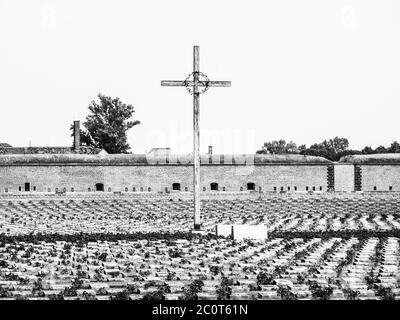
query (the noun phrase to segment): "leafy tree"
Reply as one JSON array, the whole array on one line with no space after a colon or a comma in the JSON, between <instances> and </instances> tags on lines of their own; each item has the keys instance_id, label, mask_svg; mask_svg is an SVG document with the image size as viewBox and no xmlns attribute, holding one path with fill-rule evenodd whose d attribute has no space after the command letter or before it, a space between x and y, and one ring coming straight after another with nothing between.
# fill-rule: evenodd
<instances>
[{"instance_id":1,"label":"leafy tree","mask_svg":"<svg viewBox=\"0 0 400 320\"><path fill-rule=\"evenodd\" d=\"M374 154L388 153L387 152L387 151L385 147L384 146L380 146L378 147L374 150Z\"/></svg>"},{"instance_id":2,"label":"leafy tree","mask_svg":"<svg viewBox=\"0 0 400 320\"><path fill-rule=\"evenodd\" d=\"M333 139L325 140L321 143L317 143L312 145L308 148L304 149L305 145L302 149L301 154L305 155L318 156L334 161L338 161L341 156L351 154L359 153L358 151L348 150L349 143L347 138L334 137Z\"/></svg>"},{"instance_id":3,"label":"leafy tree","mask_svg":"<svg viewBox=\"0 0 400 320\"><path fill-rule=\"evenodd\" d=\"M259 150L255 153L260 154L298 154L299 152L297 145L292 141L287 142L287 144L285 140L274 140L270 142L265 142L261 150Z\"/></svg>"},{"instance_id":4,"label":"leafy tree","mask_svg":"<svg viewBox=\"0 0 400 320\"><path fill-rule=\"evenodd\" d=\"M387 150L388 153L400 153L400 144L396 141L395 140Z\"/></svg>"},{"instance_id":5,"label":"leafy tree","mask_svg":"<svg viewBox=\"0 0 400 320\"><path fill-rule=\"evenodd\" d=\"M374 152L374 150L369 146L367 146L363 148L361 152L363 154L373 154Z\"/></svg>"},{"instance_id":6,"label":"leafy tree","mask_svg":"<svg viewBox=\"0 0 400 320\"><path fill-rule=\"evenodd\" d=\"M335 138L327 140L324 140L323 145L327 148L332 150L336 153L342 152L348 149L349 145L349 143L348 139L344 138L339 138L337 135Z\"/></svg>"},{"instance_id":7,"label":"leafy tree","mask_svg":"<svg viewBox=\"0 0 400 320\"><path fill-rule=\"evenodd\" d=\"M128 153L130 147L127 141L127 131L140 123L138 120L132 121L129 120L135 111L132 105L123 103L119 98L113 98L98 93L98 98L100 99L100 103L92 101L89 107L90 114L86 118L86 120L83 124L86 130L80 130L80 140L82 145L95 147L106 150L109 153ZM71 130L73 131L73 126L71 126Z\"/></svg>"}]
</instances>

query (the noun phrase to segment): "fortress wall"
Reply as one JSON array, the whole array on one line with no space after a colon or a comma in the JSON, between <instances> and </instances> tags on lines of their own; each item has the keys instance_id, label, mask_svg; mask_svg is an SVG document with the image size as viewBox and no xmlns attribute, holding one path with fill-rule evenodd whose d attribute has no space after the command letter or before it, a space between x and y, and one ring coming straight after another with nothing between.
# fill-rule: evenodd
<instances>
[{"instance_id":1,"label":"fortress wall","mask_svg":"<svg viewBox=\"0 0 400 320\"><path fill-rule=\"evenodd\" d=\"M342 191L349 192L354 191L354 165L352 164L335 164L334 167L334 181L335 191Z\"/></svg>"},{"instance_id":2,"label":"fortress wall","mask_svg":"<svg viewBox=\"0 0 400 320\"><path fill-rule=\"evenodd\" d=\"M64 187L68 193L73 186L75 192L87 192L89 187L93 192L96 183L103 183L105 192L109 187L113 191L124 191L126 186L130 192L134 186L138 192L141 186L145 192L150 187L153 192L164 191L166 186L170 191L174 182L180 183L182 192L187 187L190 192L192 188L192 178L193 170L191 166L177 165L115 165L56 165L24 165L0 166L0 192L4 193L6 187L9 192L17 192L20 185L24 191L24 183L29 182L32 190L35 185L37 192L47 192L49 187L52 193L57 188L61 191ZM321 186L323 191L327 191L327 165L284 165L275 164L271 165L205 165L201 167L201 190L205 187L206 191L210 191L210 183L217 182L221 191L224 186L226 191L240 191L241 186L246 191L248 182L255 182L255 190L274 191L275 186L279 192L282 186L286 192L288 186L293 192L296 185L298 191L305 191L308 185L310 192L314 186L318 192Z\"/></svg>"},{"instance_id":3,"label":"fortress wall","mask_svg":"<svg viewBox=\"0 0 400 320\"><path fill-rule=\"evenodd\" d=\"M202 185L206 186L208 191L210 182L219 182L220 191L224 185L227 191L239 191L241 186L245 191L247 188L247 183L251 182L255 183L255 188L257 192L261 186L263 192L274 191L274 187L277 187L277 191L280 191L282 186L286 192L290 186L290 191L294 191L295 185L298 191L306 191L307 185L311 191L314 186L318 191L321 186L323 191L327 191L327 165L265 165L263 166L257 165L255 166L211 166L203 171L202 180Z\"/></svg>"},{"instance_id":4,"label":"fortress wall","mask_svg":"<svg viewBox=\"0 0 400 320\"><path fill-rule=\"evenodd\" d=\"M392 191L400 191L400 165L390 165L386 164L384 165L361 165L362 187L362 191L374 191L374 186L376 186L378 191L389 191L389 186L392 186Z\"/></svg>"}]
</instances>

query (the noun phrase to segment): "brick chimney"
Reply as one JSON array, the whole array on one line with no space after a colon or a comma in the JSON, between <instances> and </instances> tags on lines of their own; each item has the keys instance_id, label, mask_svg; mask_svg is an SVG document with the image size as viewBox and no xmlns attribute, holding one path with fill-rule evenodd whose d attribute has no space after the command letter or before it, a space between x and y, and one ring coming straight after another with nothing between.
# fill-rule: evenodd
<instances>
[{"instance_id":1,"label":"brick chimney","mask_svg":"<svg viewBox=\"0 0 400 320\"><path fill-rule=\"evenodd\" d=\"M208 154L211 155L213 154L213 150L212 146L209 146L208 149Z\"/></svg>"},{"instance_id":2,"label":"brick chimney","mask_svg":"<svg viewBox=\"0 0 400 320\"><path fill-rule=\"evenodd\" d=\"M74 142L73 147L75 151L78 151L80 146L80 121L74 121L73 127L74 129Z\"/></svg>"}]
</instances>

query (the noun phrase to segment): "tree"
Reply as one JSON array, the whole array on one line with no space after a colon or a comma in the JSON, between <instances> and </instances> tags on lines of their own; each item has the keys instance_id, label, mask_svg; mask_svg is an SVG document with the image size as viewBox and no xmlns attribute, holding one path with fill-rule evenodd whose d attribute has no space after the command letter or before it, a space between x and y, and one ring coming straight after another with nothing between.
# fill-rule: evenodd
<instances>
[{"instance_id":1,"label":"tree","mask_svg":"<svg viewBox=\"0 0 400 320\"><path fill-rule=\"evenodd\" d=\"M400 153L400 144L396 141L395 140L387 150L388 153Z\"/></svg>"},{"instance_id":2,"label":"tree","mask_svg":"<svg viewBox=\"0 0 400 320\"><path fill-rule=\"evenodd\" d=\"M387 153L387 149L383 146L381 146L377 147L374 151L374 154L378 154Z\"/></svg>"},{"instance_id":3,"label":"tree","mask_svg":"<svg viewBox=\"0 0 400 320\"><path fill-rule=\"evenodd\" d=\"M369 146L367 146L363 148L361 152L363 154L373 154L374 152L374 150Z\"/></svg>"},{"instance_id":4,"label":"tree","mask_svg":"<svg viewBox=\"0 0 400 320\"><path fill-rule=\"evenodd\" d=\"M338 161L342 155L355 154L360 151L348 150L349 143L347 138L341 138L336 136L334 139L325 140L321 143L314 144L310 146L311 147L306 149L302 146L301 154L314 156L318 156L323 157L332 161Z\"/></svg>"},{"instance_id":5,"label":"tree","mask_svg":"<svg viewBox=\"0 0 400 320\"><path fill-rule=\"evenodd\" d=\"M109 153L128 153L130 147L127 141L127 131L140 123L138 120L133 121L129 121L135 111L132 105L123 103L119 98L113 98L98 93L98 98L100 99L100 103L92 101L89 107L90 114L86 118L86 120L83 124L86 130L80 130L81 140L81 145L90 146L106 150ZM71 126L71 130L73 130L73 126Z\"/></svg>"},{"instance_id":6,"label":"tree","mask_svg":"<svg viewBox=\"0 0 400 320\"><path fill-rule=\"evenodd\" d=\"M260 154L298 154L299 152L297 145L293 141L289 141L287 144L286 141L281 139L282 140L274 140L270 142L265 142L261 150L259 150L255 153Z\"/></svg>"},{"instance_id":7,"label":"tree","mask_svg":"<svg viewBox=\"0 0 400 320\"><path fill-rule=\"evenodd\" d=\"M344 138L339 138L337 135L335 138L327 140L324 140L323 144L327 147L326 148L333 150L334 154L335 153L343 152L347 150L349 146L349 142L348 139Z\"/></svg>"}]
</instances>

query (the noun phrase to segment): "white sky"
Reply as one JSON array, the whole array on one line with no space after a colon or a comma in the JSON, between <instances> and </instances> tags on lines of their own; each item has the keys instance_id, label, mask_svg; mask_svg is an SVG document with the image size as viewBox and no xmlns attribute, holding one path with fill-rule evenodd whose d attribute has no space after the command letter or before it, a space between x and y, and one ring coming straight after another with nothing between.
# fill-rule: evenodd
<instances>
[{"instance_id":1,"label":"white sky","mask_svg":"<svg viewBox=\"0 0 400 320\"><path fill-rule=\"evenodd\" d=\"M191 152L192 148L192 98L184 88L160 87L160 80L183 80L192 70L192 45L200 45L200 69L212 80L232 80L232 88L211 88L201 99L201 151L206 152L208 144L214 145L214 153L254 153L265 141L282 138L309 145L337 135L349 138L351 148L385 145L399 139L400 70L400 1L303 0L257 1L164 1L36 1L0 0L0 141L17 146L35 145L40 146L59 146L72 144L68 128L74 119L84 121L91 100L96 99L97 93L120 97L125 102L135 106L135 117L143 122L130 131L128 139L134 153L142 153L154 147L170 147L177 153Z\"/></svg>"}]
</instances>

